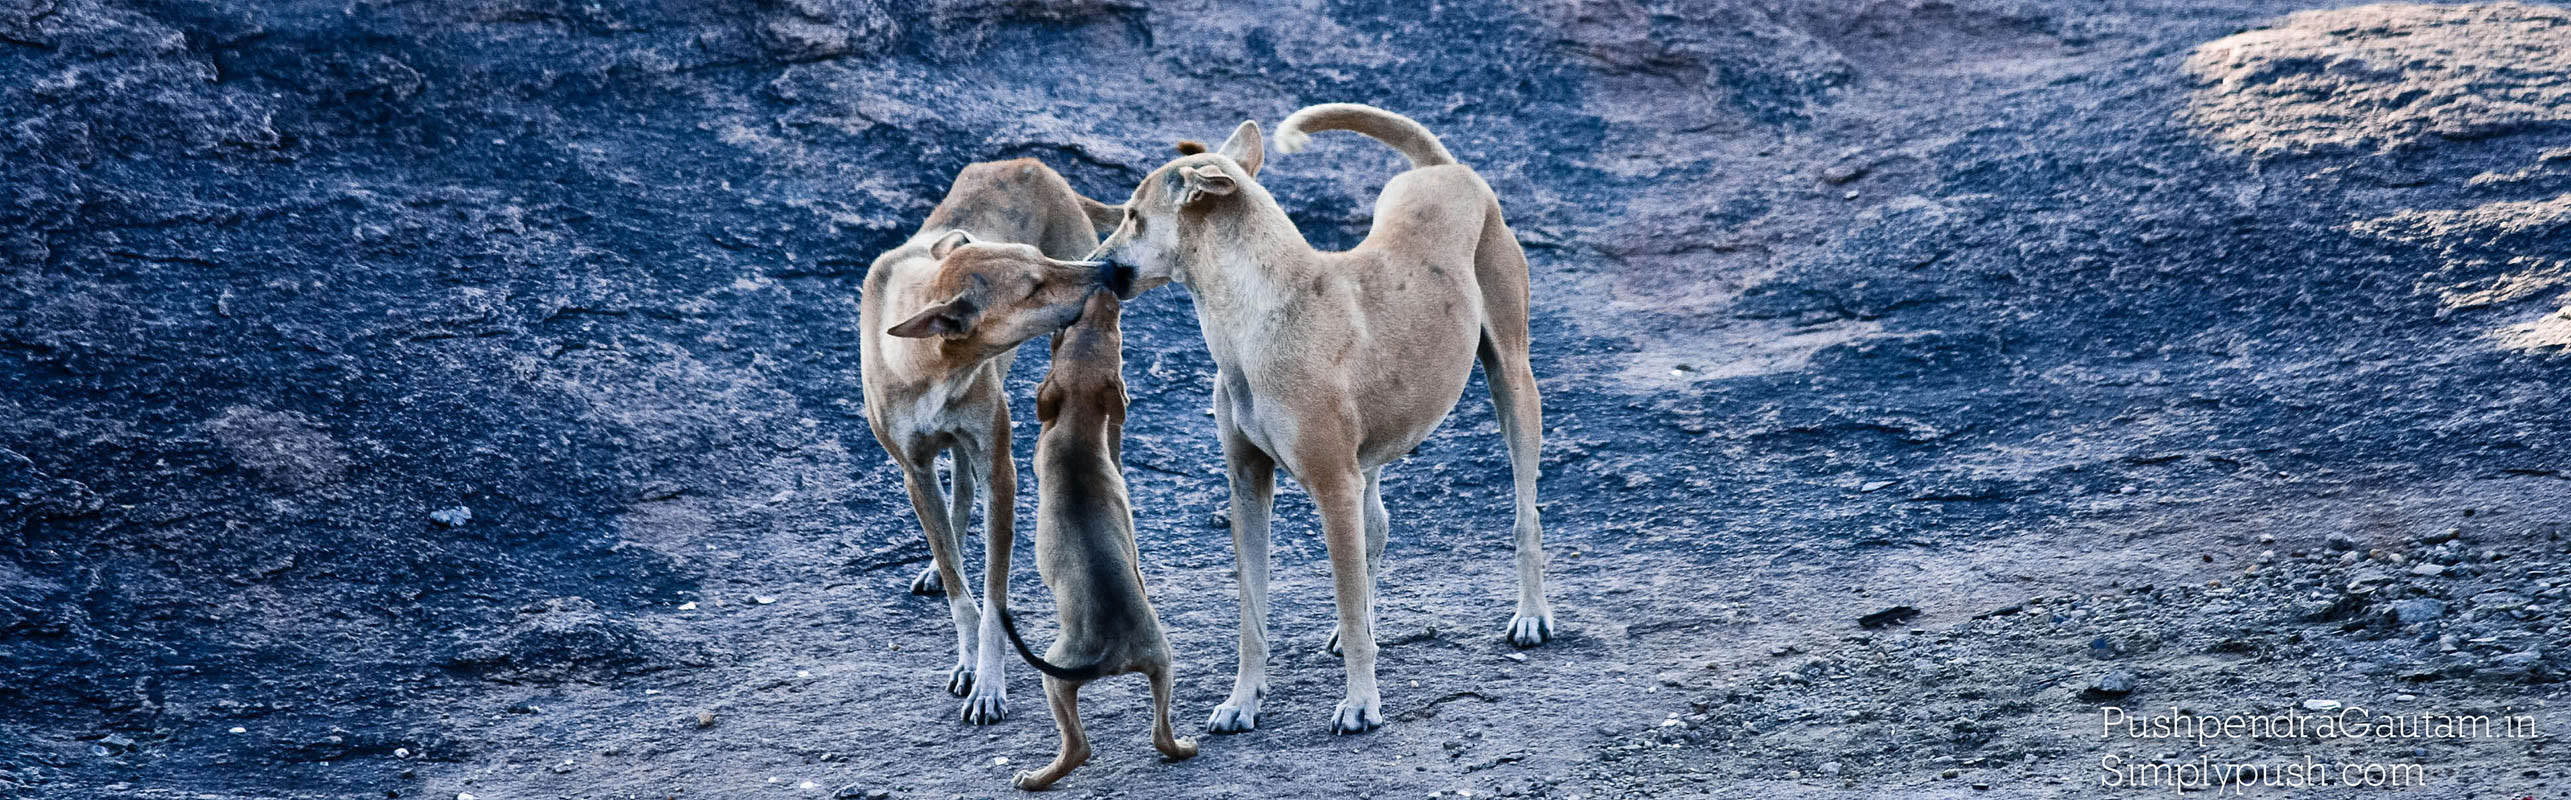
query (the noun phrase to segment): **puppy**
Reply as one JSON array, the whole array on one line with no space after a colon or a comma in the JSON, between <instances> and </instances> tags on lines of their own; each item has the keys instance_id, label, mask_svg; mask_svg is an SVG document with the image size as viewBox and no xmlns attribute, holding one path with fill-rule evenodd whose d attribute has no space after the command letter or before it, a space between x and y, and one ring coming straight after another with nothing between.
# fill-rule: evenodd
<instances>
[{"instance_id":1,"label":"puppy","mask_svg":"<svg viewBox=\"0 0 2571 800\"><path fill-rule=\"evenodd\" d=\"M1042 770L1017 773L1013 782L1020 790L1043 791L1088 759L1090 752L1077 709L1077 693L1088 681L1137 671L1149 678L1153 702L1153 746L1172 760L1195 756L1195 742L1173 736L1169 714L1173 688L1172 653L1144 589L1126 487L1121 474L1121 431L1127 398L1122 378L1118 303L1112 292L1093 292L1077 322L1054 340L1051 370L1038 389L1037 410L1041 426L1035 465L1039 494L1036 552L1041 578L1054 592L1062 632L1042 658L1025 644L1007 611L1000 611L1004 629L1022 657L1045 675L1045 693L1062 739L1056 759Z\"/></svg>"},{"instance_id":2,"label":"puppy","mask_svg":"<svg viewBox=\"0 0 2571 800\"><path fill-rule=\"evenodd\" d=\"M1332 568L1338 623L1333 639L1344 658L1346 692L1328 726L1334 733L1360 733L1383 723L1375 672L1374 591L1390 523L1381 496L1382 468L1420 444L1451 411L1477 361L1485 370L1514 477L1517 605L1504 634L1513 645L1531 647L1551 638L1554 623L1543 590L1543 556L1536 492L1542 414L1529 356L1529 271L1492 189L1419 123L1387 111L1349 103L1302 108L1280 125L1280 148L1297 150L1313 131L1346 130L1376 138L1408 157L1413 168L1390 179L1377 203L1374 230L1354 250L1315 251L1255 178L1265 154L1256 122L1244 122L1217 152L1182 142L1181 156L1149 174L1127 202L1123 221L1091 257L1105 264L1088 276L1058 270L1056 279L1117 288L1119 296L1175 281L1188 287L1216 373L1213 405L1227 463L1241 607L1238 672L1230 695L1208 721L1212 733L1254 730L1266 688L1269 534L1276 468L1283 466L1306 487L1317 509ZM1033 299L981 310L982 324L1060 313Z\"/></svg>"},{"instance_id":3,"label":"puppy","mask_svg":"<svg viewBox=\"0 0 2571 800\"><path fill-rule=\"evenodd\" d=\"M1014 516L1014 479L1007 398L1002 388L1016 342L1001 347L985 340L958 343L936 313L955 293L935 284L940 264L978 238L1073 257L1095 247L1097 234L1120 218L1122 210L1077 195L1057 173L1032 159L972 164L958 174L949 192L910 241L874 260L864 281L860 306L861 372L867 419L875 436L903 472L912 504L929 542L933 563L911 584L914 594L946 592L957 633L958 659L946 682L950 693L968 698L962 714L969 723L987 724L1006 718L1004 655L997 621L977 608L973 592L960 577L961 535L969 522L976 489L987 490L985 594L1004 603ZM933 464L940 453L949 455L953 505L939 487Z\"/></svg>"}]
</instances>

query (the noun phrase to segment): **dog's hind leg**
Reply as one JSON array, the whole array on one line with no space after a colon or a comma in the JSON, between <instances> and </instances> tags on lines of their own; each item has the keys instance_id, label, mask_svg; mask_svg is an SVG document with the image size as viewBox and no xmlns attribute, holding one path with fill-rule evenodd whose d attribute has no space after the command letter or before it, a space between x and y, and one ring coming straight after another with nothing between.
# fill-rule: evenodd
<instances>
[{"instance_id":1,"label":"dog's hind leg","mask_svg":"<svg viewBox=\"0 0 2571 800\"><path fill-rule=\"evenodd\" d=\"M1227 461L1230 495L1230 521L1236 559L1236 577L1239 587L1240 626L1235 684L1226 700L1215 709L1208 721L1209 733L1228 735L1256 729L1267 684L1265 674L1268 652L1266 625L1270 568L1270 519L1273 508L1275 463L1270 456L1245 439L1233 423L1218 382L1217 422Z\"/></svg>"},{"instance_id":2,"label":"dog's hind leg","mask_svg":"<svg viewBox=\"0 0 2571 800\"><path fill-rule=\"evenodd\" d=\"M1370 583L1369 599L1375 598L1383 583L1383 559L1388 538L1389 518L1382 501L1381 488L1382 466L1366 473L1365 514L1368 575ZM1342 655L1340 632L1335 624L1328 643L1328 650L1334 655ZM1375 599L1367 610L1370 630L1379 618L1377 611L1381 600Z\"/></svg>"},{"instance_id":3,"label":"dog's hind leg","mask_svg":"<svg viewBox=\"0 0 2571 800\"><path fill-rule=\"evenodd\" d=\"M976 679L961 712L967 722L978 725L998 723L1007 717L1005 666L1010 655L999 615L1007 608L1010 568L1014 545L1014 466L1010 449L1009 420L1005 404L997 404L987 460L976 461L972 477L989 491L984 508L985 557L984 604L978 633Z\"/></svg>"},{"instance_id":4,"label":"dog's hind leg","mask_svg":"<svg viewBox=\"0 0 2571 800\"><path fill-rule=\"evenodd\" d=\"M1171 664L1163 663L1146 673L1150 681L1154 714L1152 737L1154 747L1170 760L1185 760L1198 754L1198 747L1194 740L1179 738L1174 735L1170 720L1173 698L1173 680Z\"/></svg>"},{"instance_id":5,"label":"dog's hind leg","mask_svg":"<svg viewBox=\"0 0 2571 800\"><path fill-rule=\"evenodd\" d=\"M1057 756L1048 766L1036 771L1020 771L1013 776L1012 785L1027 791L1044 791L1089 759L1090 749L1082 728L1077 707L1077 694L1081 685L1049 677L1043 681L1048 703L1056 722L1061 741Z\"/></svg>"},{"instance_id":6,"label":"dog's hind leg","mask_svg":"<svg viewBox=\"0 0 2571 800\"><path fill-rule=\"evenodd\" d=\"M933 569L937 571L943 585L950 588L947 599L957 631L958 660L948 677L947 691L961 697L968 692L974 679L974 632L979 623L978 608L972 593L961 577L961 546L954 519L939 486L933 463L915 463L905 460L902 465L905 482L915 511L930 545ZM958 480L959 495L969 491L967 482ZM969 512L969 502L960 506Z\"/></svg>"},{"instance_id":7,"label":"dog's hind leg","mask_svg":"<svg viewBox=\"0 0 2571 800\"><path fill-rule=\"evenodd\" d=\"M1505 633L1509 643L1519 647L1538 646L1553 636L1553 621L1542 584L1546 559L1542 549L1542 527L1536 501L1542 428L1541 403L1530 360L1528 268L1523 252L1501 218L1493 200L1477 252L1477 278L1484 296L1485 318L1478 352L1509 454L1514 483L1516 574L1519 586L1518 605Z\"/></svg>"}]
</instances>

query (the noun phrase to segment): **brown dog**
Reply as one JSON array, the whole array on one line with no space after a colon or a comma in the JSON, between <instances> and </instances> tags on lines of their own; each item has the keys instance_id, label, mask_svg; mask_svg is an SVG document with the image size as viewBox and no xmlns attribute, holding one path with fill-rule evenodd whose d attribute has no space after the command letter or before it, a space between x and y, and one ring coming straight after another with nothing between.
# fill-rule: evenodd
<instances>
[{"instance_id":1,"label":"brown dog","mask_svg":"<svg viewBox=\"0 0 2571 800\"><path fill-rule=\"evenodd\" d=\"M914 593L946 592L957 631L958 660L948 678L948 691L967 698L962 714L969 723L986 724L1006 718L1004 656L997 619L977 608L973 592L961 578L961 530L969 524L976 488L987 489L985 595L1004 604L1014 517L1014 479L1007 398L1002 388L1016 342L994 347L986 340L960 343L937 326L938 316L921 314L950 298L933 286L941 263L978 237L1074 257L1095 246L1098 231L1114 224L1122 210L1080 196L1055 172L1032 159L972 164L960 172L949 192L910 241L874 260L865 279L860 309L862 379L867 419L878 441L902 469L912 504L929 542L933 563L911 584ZM940 452L949 455L953 505L940 490L933 465Z\"/></svg>"},{"instance_id":2,"label":"brown dog","mask_svg":"<svg viewBox=\"0 0 2571 800\"><path fill-rule=\"evenodd\" d=\"M1149 678L1154 708L1152 739L1155 748L1172 760L1195 756L1196 744L1173 736L1169 714L1173 691L1172 650L1144 590L1127 491L1121 472L1121 434L1127 399L1122 378L1118 302L1111 292L1092 293L1078 321L1055 339L1050 371L1037 392L1037 410L1042 428L1035 453L1039 500L1035 547L1040 573L1054 593L1062 632L1042 658L1027 647L1007 611L999 611L1006 632L1021 656L1045 675L1046 696L1062 739L1056 759L1042 770L1017 773L1013 782L1019 789L1044 790L1088 759L1090 752L1077 709L1077 693L1088 681L1137 671Z\"/></svg>"},{"instance_id":3,"label":"brown dog","mask_svg":"<svg viewBox=\"0 0 2571 800\"><path fill-rule=\"evenodd\" d=\"M1541 527L1536 501L1541 411L1529 358L1529 268L1490 187L1414 120L1363 105L1331 104L1300 109L1279 127L1280 148L1299 148L1309 131L1348 130L1385 142L1409 158L1414 168L1390 179L1377 203L1374 230L1354 250L1316 252L1255 178L1264 156L1257 123L1245 121L1217 152L1182 142L1181 156L1149 174L1126 205L1124 221L1093 255L1108 266L981 263L1000 275L1042 275L1087 286L1133 282L1120 295L1174 281L1188 287L1217 374L1213 407L1229 470L1232 527L1242 602L1238 672L1231 694L1208 721L1211 732L1230 733L1255 729L1266 685L1269 537L1275 470L1281 465L1306 486L1319 513L1333 573L1347 690L1328 727L1336 733L1361 733L1383 722L1375 671L1374 588L1390 523L1379 490L1383 466L1418 446L1450 412L1478 359L1487 376L1514 477L1517 606L1504 635L1518 647L1538 645L1553 635L1553 621L1543 593ZM1002 305L977 307L980 324L1002 326L1064 315L1055 287L1040 286Z\"/></svg>"}]
</instances>

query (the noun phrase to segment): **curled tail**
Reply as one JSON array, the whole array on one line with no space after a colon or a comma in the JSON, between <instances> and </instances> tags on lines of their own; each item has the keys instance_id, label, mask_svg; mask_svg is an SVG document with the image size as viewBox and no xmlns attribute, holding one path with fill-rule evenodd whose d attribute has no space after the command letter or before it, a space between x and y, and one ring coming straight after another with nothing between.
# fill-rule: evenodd
<instances>
[{"instance_id":1,"label":"curled tail","mask_svg":"<svg viewBox=\"0 0 2571 800\"><path fill-rule=\"evenodd\" d=\"M1414 168L1453 164L1459 162L1429 130L1416 121L1395 113L1367 105L1348 103L1310 105L1293 113L1280 123L1274 135L1277 148L1284 153L1298 152L1308 145L1310 131L1342 130L1363 134L1387 144L1408 158Z\"/></svg>"},{"instance_id":2,"label":"curled tail","mask_svg":"<svg viewBox=\"0 0 2571 800\"><path fill-rule=\"evenodd\" d=\"M1055 678L1068 681L1091 681L1103 676L1103 663L1076 667L1057 666L1044 660L1033 652L1023 640L1014 623L1013 615L1003 608L998 611L1004 631L1021 657L1038 671Z\"/></svg>"}]
</instances>

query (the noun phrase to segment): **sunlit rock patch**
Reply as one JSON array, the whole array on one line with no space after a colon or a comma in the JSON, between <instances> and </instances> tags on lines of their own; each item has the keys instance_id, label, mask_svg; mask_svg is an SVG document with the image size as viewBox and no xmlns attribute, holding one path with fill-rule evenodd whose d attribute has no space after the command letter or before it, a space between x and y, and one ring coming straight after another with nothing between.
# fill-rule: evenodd
<instances>
[{"instance_id":1,"label":"sunlit rock patch","mask_svg":"<svg viewBox=\"0 0 2571 800\"><path fill-rule=\"evenodd\" d=\"M2216 40L2199 47L2184 66L2202 84L2184 113L2193 127L2231 147L2262 155L2330 150L2381 151L2443 139L2484 139L2571 120L2571 10L2512 3L2453 6L2388 4L2295 13L2273 25Z\"/></svg>"}]
</instances>

